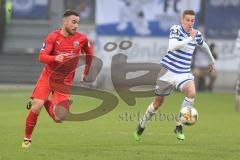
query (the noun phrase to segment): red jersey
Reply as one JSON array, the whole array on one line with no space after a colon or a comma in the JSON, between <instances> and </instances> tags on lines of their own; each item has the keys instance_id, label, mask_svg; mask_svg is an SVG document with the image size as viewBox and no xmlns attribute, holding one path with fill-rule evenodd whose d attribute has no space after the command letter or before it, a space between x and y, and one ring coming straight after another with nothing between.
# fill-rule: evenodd
<instances>
[{"instance_id":1,"label":"red jersey","mask_svg":"<svg viewBox=\"0 0 240 160\"><path fill-rule=\"evenodd\" d=\"M61 79L64 78L64 82L70 83L73 81L80 54L84 53L85 55L86 53L86 64L84 72L85 75L87 75L89 71L93 54L93 50L91 46L87 37L83 34L77 32L73 35L71 35L67 37L64 36L60 33L61 29L60 29L53 32L49 33L45 40L39 56L39 61L46 64L45 68L44 69L45 75L51 76L50 75L57 70L57 79ZM60 54L65 54L69 55L67 59L60 63L55 61L55 57Z\"/></svg>"}]
</instances>

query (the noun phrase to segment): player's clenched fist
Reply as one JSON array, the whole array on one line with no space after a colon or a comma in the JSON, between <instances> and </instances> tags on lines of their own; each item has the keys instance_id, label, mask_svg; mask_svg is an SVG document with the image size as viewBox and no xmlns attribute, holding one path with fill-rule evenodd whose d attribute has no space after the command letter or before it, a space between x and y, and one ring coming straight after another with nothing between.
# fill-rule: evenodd
<instances>
[{"instance_id":1,"label":"player's clenched fist","mask_svg":"<svg viewBox=\"0 0 240 160\"><path fill-rule=\"evenodd\" d=\"M56 56L55 59L56 62L63 62L65 57L68 56L64 54L60 54Z\"/></svg>"},{"instance_id":2,"label":"player's clenched fist","mask_svg":"<svg viewBox=\"0 0 240 160\"><path fill-rule=\"evenodd\" d=\"M190 36L193 38L195 38L197 34L197 30L193 29L190 31Z\"/></svg>"}]
</instances>

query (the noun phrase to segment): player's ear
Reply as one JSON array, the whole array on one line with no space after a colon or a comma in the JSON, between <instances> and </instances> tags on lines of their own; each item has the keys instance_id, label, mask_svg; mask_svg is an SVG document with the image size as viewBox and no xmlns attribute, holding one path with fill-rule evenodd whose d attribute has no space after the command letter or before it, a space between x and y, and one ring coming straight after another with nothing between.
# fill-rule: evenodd
<instances>
[{"instance_id":1,"label":"player's ear","mask_svg":"<svg viewBox=\"0 0 240 160\"><path fill-rule=\"evenodd\" d=\"M65 16L63 19L62 17L62 23L63 25L66 24L67 20Z\"/></svg>"},{"instance_id":2,"label":"player's ear","mask_svg":"<svg viewBox=\"0 0 240 160\"><path fill-rule=\"evenodd\" d=\"M183 15L181 15L180 18L180 22L183 23Z\"/></svg>"}]
</instances>

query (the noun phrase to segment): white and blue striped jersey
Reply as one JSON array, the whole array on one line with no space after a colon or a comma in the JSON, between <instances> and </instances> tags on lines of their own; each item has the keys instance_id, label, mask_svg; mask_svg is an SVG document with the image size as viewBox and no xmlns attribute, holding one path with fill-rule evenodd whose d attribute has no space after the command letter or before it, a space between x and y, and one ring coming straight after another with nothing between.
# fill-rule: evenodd
<instances>
[{"instance_id":1,"label":"white and blue striped jersey","mask_svg":"<svg viewBox=\"0 0 240 160\"><path fill-rule=\"evenodd\" d=\"M162 66L171 71L175 73L189 73L191 69L191 65L192 61L193 53L195 49L196 45L202 45L203 43L203 39L202 34L198 30L196 37L186 44L181 48L176 50L170 51L168 48L168 53L163 57L160 63ZM183 27L180 25L175 25L170 28L170 39L177 39L178 41L182 41L185 39L190 37L190 34L184 31Z\"/></svg>"}]
</instances>

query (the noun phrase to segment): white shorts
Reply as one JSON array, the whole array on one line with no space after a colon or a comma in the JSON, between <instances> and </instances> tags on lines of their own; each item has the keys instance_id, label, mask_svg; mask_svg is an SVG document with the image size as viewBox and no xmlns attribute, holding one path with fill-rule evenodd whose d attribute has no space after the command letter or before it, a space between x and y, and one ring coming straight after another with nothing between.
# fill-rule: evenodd
<instances>
[{"instance_id":1,"label":"white shorts","mask_svg":"<svg viewBox=\"0 0 240 160\"><path fill-rule=\"evenodd\" d=\"M194 80L194 76L190 73L184 73L178 74L180 73L175 73L166 69L163 67L162 67L159 73L158 78L156 84L155 90L155 94L159 96L166 96L170 94L174 88L181 91L183 86L189 81L192 80Z\"/></svg>"}]
</instances>

